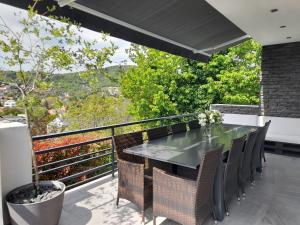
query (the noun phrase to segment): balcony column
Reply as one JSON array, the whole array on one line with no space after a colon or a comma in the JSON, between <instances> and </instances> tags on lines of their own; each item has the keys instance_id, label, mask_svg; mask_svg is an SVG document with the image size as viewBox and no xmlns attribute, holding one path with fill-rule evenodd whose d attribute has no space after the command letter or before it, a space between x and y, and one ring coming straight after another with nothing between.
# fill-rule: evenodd
<instances>
[{"instance_id":1,"label":"balcony column","mask_svg":"<svg viewBox=\"0 0 300 225\"><path fill-rule=\"evenodd\" d=\"M291 43L263 46L262 53L261 102L260 104L261 112L260 125L264 125L265 121L272 120L267 136L268 141L269 140L300 145L300 105L299 101L300 97L300 42L293 42Z\"/></svg>"},{"instance_id":2,"label":"balcony column","mask_svg":"<svg viewBox=\"0 0 300 225\"><path fill-rule=\"evenodd\" d=\"M9 219L6 205L5 198L9 191L13 190L13 189L28 183L32 183L32 171L31 148L30 139L26 125L19 123L10 123L0 122L0 193L1 191L0 199L2 203L0 206L0 225L7 225L9 221L7 220Z\"/></svg>"}]
</instances>

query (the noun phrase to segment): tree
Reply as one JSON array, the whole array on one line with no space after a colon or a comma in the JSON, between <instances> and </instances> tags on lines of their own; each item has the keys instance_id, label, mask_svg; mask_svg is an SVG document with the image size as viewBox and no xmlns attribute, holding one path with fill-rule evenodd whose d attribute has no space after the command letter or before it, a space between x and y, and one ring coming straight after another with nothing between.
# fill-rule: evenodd
<instances>
[{"instance_id":1,"label":"tree","mask_svg":"<svg viewBox=\"0 0 300 225\"><path fill-rule=\"evenodd\" d=\"M102 126L123 122L128 120L127 108L127 104L125 100L121 97L112 97L97 93L86 97L87 98L72 101L68 106L67 114L64 116L65 120L69 123L68 129L82 129Z\"/></svg>"},{"instance_id":2,"label":"tree","mask_svg":"<svg viewBox=\"0 0 300 225\"><path fill-rule=\"evenodd\" d=\"M157 50L135 45L132 45L129 51L130 58L137 66L131 68L124 73L121 79L121 86L122 94L131 101L129 110L132 115L139 119L158 117L183 113L191 112L200 107L197 101L194 100L197 98L197 92L199 85L206 81L201 75L193 73L192 67L190 67L187 59Z\"/></svg>"},{"instance_id":3,"label":"tree","mask_svg":"<svg viewBox=\"0 0 300 225\"><path fill-rule=\"evenodd\" d=\"M235 47L229 48L226 53L214 55L211 61L207 64L203 66L204 70L209 71L213 75L207 79L207 84L203 86L201 91L211 98L211 103L238 104L258 104L259 102L260 81L261 67L261 46L253 40L249 40Z\"/></svg>"},{"instance_id":4,"label":"tree","mask_svg":"<svg viewBox=\"0 0 300 225\"><path fill-rule=\"evenodd\" d=\"M31 94L27 96L28 106L27 108L30 120L31 134L33 135L37 135L46 134L47 132L47 125L57 117L57 113L56 109L62 108L62 104L59 98L55 96L48 96L48 94L42 95ZM23 100L21 99L18 104L24 107Z\"/></svg>"},{"instance_id":5,"label":"tree","mask_svg":"<svg viewBox=\"0 0 300 225\"><path fill-rule=\"evenodd\" d=\"M69 20L65 18L52 17L51 14L55 9L54 7L48 7L46 12L41 12L42 15L46 15L49 17L40 16L34 7L42 1L35 0L33 5L28 7L27 15L19 14L15 15L20 17L19 24L22 28L20 31L10 28L6 23L2 17L0 17L1 22L0 25L0 48L3 55L3 61L9 66L17 71L15 80L2 74L0 78L1 82L17 88L21 94L21 101L24 107L25 112L30 135L32 136L32 118L38 109L35 107L37 102L36 99L41 99L46 96L51 92L51 79L54 75L63 71L79 71L80 77L93 88L97 78L95 72L103 70L104 64L110 61L110 57L115 53L116 47L112 44L99 50L94 46L99 42L95 40L88 41L81 38L82 29L79 24L73 23ZM35 184L37 190L38 188L38 173L34 151L32 151L32 156L36 179ZM106 34L99 35L100 40L106 40Z\"/></svg>"},{"instance_id":6,"label":"tree","mask_svg":"<svg viewBox=\"0 0 300 225\"><path fill-rule=\"evenodd\" d=\"M8 116L6 115L11 116L17 116L17 115L22 113L23 112L20 108L16 107L12 107L14 108L4 108L2 112L0 112L0 116Z\"/></svg>"},{"instance_id":7,"label":"tree","mask_svg":"<svg viewBox=\"0 0 300 225\"><path fill-rule=\"evenodd\" d=\"M207 64L187 59L156 50L134 45L132 45L129 51L129 55L131 59L137 65L124 73L121 80L122 94L131 101L129 108L132 115L139 119L149 118L200 111L206 109L213 103L252 104L257 104L259 100L259 83L261 52L261 48L259 44L251 39L237 46L212 56L211 61Z\"/></svg>"}]
</instances>

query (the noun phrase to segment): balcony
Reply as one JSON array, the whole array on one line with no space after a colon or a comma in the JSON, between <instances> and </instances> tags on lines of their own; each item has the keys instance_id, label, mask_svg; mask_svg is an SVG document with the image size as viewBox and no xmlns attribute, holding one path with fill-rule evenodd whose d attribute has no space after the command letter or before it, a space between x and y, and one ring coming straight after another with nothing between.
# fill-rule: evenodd
<instances>
[{"instance_id":1,"label":"balcony","mask_svg":"<svg viewBox=\"0 0 300 225\"><path fill-rule=\"evenodd\" d=\"M54 179L63 182L67 185L67 189L71 189L78 186L110 174L114 175L115 171L117 171L116 160L116 155L114 141L114 135L131 132L137 129L142 132L145 131L145 127L157 126L167 124L171 124L177 121L187 121L197 116L197 113L191 113L182 115L157 118L108 126L99 127L88 129L39 136L33 137L33 145L37 159L38 165L39 175L42 180Z\"/></svg>"},{"instance_id":2,"label":"balcony","mask_svg":"<svg viewBox=\"0 0 300 225\"><path fill-rule=\"evenodd\" d=\"M114 136L122 131L126 133L125 129L136 129L136 125L144 125L139 127L139 130L146 125L150 125L159 126L165 124L171 124L180 121L187 121L193 119L198 114L187 114L185 115L166 117L147 120L77 131L46 135L33 138L34 142L49 141L55 143L62 138L75 136L76 143L70 143L40 150L36 152L37 157L44 157L49 158L53 152L60 153L66 153L71 150L74 155L67 155L62 159L53 159L49 162L45 162L38 166L40 175L43 179L49 178L45 175L58 179L66 184L68 191L66 192L62 216L60 221L60 225L110 224L114 225L119 224L141 224L141 219L140 210L132 203L121 198L118 209L116 205L118 174L115 158L115 148L113 144ZM300 204L299 192L300 186L300 175L298 172L300 168L300 158L296 156L287 156L280 154L273 154L267 153L267 160L263 172L263 176L257 179L255 186L249 186L246 191L246 198L240 201L234 200L230 206L230 216L225 218L220 224L243 224L247 225L258 224L296 224L300 219L298 208ZM102 138L95 138L82 141L80 137L92 132L100 132ZM157 223L165 225L178 224L168 219L159 217ZM152 219L151 207L145 212L146 218L146 224L153 224ZM213 218L209 218L205 224L214 224ZM90 149L92 145L92 151L78 151L86 148ZM269 149L269 141L266 141L265 150ZM232 122L234 114L230 114L230 121ZM70 173L61 173L67 169ZM242 118L237 117L237 123ZM97 161L100 159L106 159L103 161ZM78 170L79 166L83 167Z\"/></svg>"},{"instance_id":3,"label":"balcony","mask_svg":"<svg viewBox=\"0 0 300 225\"><path fill-rule=\"evenodd\" d=\"M133 7L129 7L127 2L112 3L108 1L89 2L80 0L57 0L59 8L59 15L65 16L81 24L85 27L97 31L101 30L123 39L185 57L206 62L210 60L213 54L252 37L262 43L262 71L260 105L250 107L249 111L231 109L224 113L225 123L256 126L262 126L266 121L273 120L263 149L269 152L266 156L267 162L263 168L263 176L257 179L255 185L247 187L246 198L239 201L233 200L230 206L230 215L218 224L239 225L297 225L300 220L299 208L300 202L300 161L299 157L300 135L300 107L299 103L300 91L300 67L299 63L300 53L300 37L298 25L293 22L299 20L299 3L288 4L284 1L275 6L270 3L264 4L259 1L238 2L236 0L224 5L213 0L200 1L189 1L188 5L180 1L170 1L170 4L156 2L148 6L147 1L132 1ZM116 201L118 178L114 141L114 136L138 129L144 131L148 126L140 126L147 124L158 126L188 121L197 114L189 114L180 116L153 119L136 122L35 137L33 139L39 164L39 174L42 179L60 180L66 184L67 190L60 225L111 224L141 224L140 208L121 198L119 208L116 207ZM31 148L25 126L17 125L13 128L0 124L0 140L1 144L0 159L0 181L1 201L5 202L4 196L14 188L32 181L33 176L30 153ZM1 0L3 2L26 9L29 1ZM171 220L159 217L157 222L162 225L177 224ZM7 210L0 205L0 217L4 217L5 225L8 220ZM151 208L146 213L146 224L153 224ZM211 216L205 224L215 224ZM71 136L72 140L65 142L58 141ZM55 158L53 153L59 153L60 157ZM44 11L45 5L41 5L40 11ZM52 146L55 141L60 143ZM38 147L39 142L43 145ZM107 14L103 14L103 9Z\"/></svg>"},{"instance_id":4,"label":"balcony","mask_svg":"<svg viewBox=\"0 0 300 225\"><path fill-rule=\"evenodd\" d=\"M224 221L219 223L223 225L265 225L269 224L276 225L296 225L300 220L299 210L300 200L299 196L300 184L300 158L295 158L272 154L267 154L267 163L264 170L262 178L258 179L254 187L247 188L247 197L239 202L234 200L232 204L230 216L225 218ZM109 225L141 225L141 220L139 210L131 203L125 200L120 200L119 208L116 207L117 179L107 176L100 179L73 189L66 193L64 207L60 225L98 225L102 224ZM176 223L170 220L163 218L158 218L158 224L163 225L175 225ZM146 224L152 225L152 216L151 209L146 211ZM209 219L204 225L214 224L214 220Z\"/></svg>"}]
</instances>

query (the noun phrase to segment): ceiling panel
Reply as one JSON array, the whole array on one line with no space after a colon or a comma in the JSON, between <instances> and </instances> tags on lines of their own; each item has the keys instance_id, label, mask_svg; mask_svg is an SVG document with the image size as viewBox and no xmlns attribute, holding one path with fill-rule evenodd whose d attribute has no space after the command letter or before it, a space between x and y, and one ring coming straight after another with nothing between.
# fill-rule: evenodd
<instances>
[{"instance_id":1,"label":"ceiling panel","mask_svg":"<svg viewBox=\"0 0 300 225\"><path fill-rule=\"evenodd\" d=\"M270 45L300 41L300 0L205 0L209 3L217 10L224 15L246 33L264 45Z\"/></svg>"}]
</instances>

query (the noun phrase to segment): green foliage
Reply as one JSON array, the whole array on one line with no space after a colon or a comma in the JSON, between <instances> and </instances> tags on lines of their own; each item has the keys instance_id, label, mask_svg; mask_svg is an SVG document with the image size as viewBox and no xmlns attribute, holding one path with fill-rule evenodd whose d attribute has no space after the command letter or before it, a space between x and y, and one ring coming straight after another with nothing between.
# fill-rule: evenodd
<instances>
[{"instance_id":1,"label":"green foliage","mask_svg":"<svg viewBox=\"0 0 300 225\"><path fill-rule=\"evenodd\" d=\"M61 95L67 92L69 96L77 97L85 97L90 90L89 86L82 79L78 73L74 72L75 73L63 73L54 75L51 80L52 84L53 90L57 95ZM104 76L99 70L95 76L97 77L96 89L100 91L104 87L119 87L119 80L122 72L130 68L132 66L113 66L104 68L105 72Z\"/></svg>"},{"instance_id":2,"label":"green foliage","mask_svg":"<svg viewBox=\"0 0 300 225\"><path fill-rule=\"evenodd\" d=\"M97 127L127 121L128 114L126 109L127 105L126 101L121 97L118 98L99 95L94 94L94 95L87 96L84 100L77 101L73 101L69 104L67 112L65 116L66 121L68 121L69 125L68 129L82 129L86 128Z\"/></svg>"},{"instance_id":3,"label":"green foliage","mask_svg":"<svg viewBox=\"0 0 300 225\"><path fill-rule=\"evenodd\" d=\"M17 88L21 94L20 103L24 108L30 134L33 135L46 133L44 124L47 124L57 116L49 112L49 98L56 95L52 92L52 79L54 75L66 71L81 71L77 73L81 79L89 88L86 95L90 96L98 92L98 72L105 74L104 66L106 62L110 62L110 57L113 56L117 48L111 43L101 49L96 48L98 41L96 40L87 41L82 38L82 30L78 24L73 23L65 18L60 18L50 15L55 9L55 7L47 7L47 11L42 13L49 17L40 16L34 7L42 1L34 0L33 5L28 7L27 15L23 16L22 13L15 15L20 18L19 23L21 30L17 30L8 26L0 15L0 49L4 64L17 72L14 80L10 77L6 76L1 73L0 78L1 83ZM32 158L35 176L35 181L36 193L38 193L39 181L37 162L34 152L32 152ZM106 35L101 34L97 40L106 41ZM51 102L55 102L52 97Z\"/></svg>"},{"instance_id":4,"label":"green foliage","mask_svg":"<svg viewBox=\"0 0 300 225\"><path fill-rule=\"evenodd\" d=\"M132 102L129 107L130 113L138 119L149 118L200 111L208 108L210 104L217 103L246 104L257 104L259 100L259 83L261 52L261 48L259 44L252 40L248 40L240 45L230 48L225 52L213 55L211 61L206 64L189 60L160 51L135 45L132 45L129 51L129 55L131 59L138 66L130 68L122 77L121 82L122 94Z\"/></svg>"},{"instance_id":5,"label":"green foliage","mask_svg":"<svg viewBox=\"0 0 300 225\"><path fill-rule=\"evenodd\" d=\"M203 77L191 72L187 59L156 50L134 45L132 45L129 54L132 61L136 63L137 66L131 68L122 76L121 83L122 92L126 98L131 99L130 111L137 119L150 118L189 112L193 111L199 107L198 102L195 100L197 96L197 91L199 87L199 83L203 82Z\"/></svg>"},{"instance_id":6,"label":"green foliage","mask_svg":"<svg viewBox=\"0 0 300 225\"><path fill-rule=\"evenodd\" d=\"M27 111L30 116L29 119L30 119L31 129L32 135L44 134L47 133L47 125L50 121L54 120L57 116L57 114L55 110L53 110L51 114L50 111L52 109L57 109L61 107L61 103L57 97L38 96L34 95L28 95L26 99L27 105ZM24 101L20 100L18 104L24 107Z\"/></svg>"},{"instance_id":7,"label":"green foliage","mask_svg":"<svg viewBox=\"0 0 300 225\"><path fill-rule=\"evenodd\" d=\"M9 108L5 107L7 108L4 108L2 112L0 112L0 116L17 116L18 114L22 114L23 112L23 110L17 107Z\"/></svg>"},{"instance_id":8,"label":"green foliage","mask_svg":"<svg viewBox=\"0 0 300 225\"><path fill-rule=\"evenodd\" d=\"M202 87L202 91L211 97L211 103L244 104L258 104L259 102L260 81L261 65L261 46L256 42L252 40L249 40L235 47L229 48L226 54L220 54L214 55L211 61L202 68L210 72L213 75L207 79L207 84Z\"/></svg>"},{"instance_id":9,"label":"green foliage","mask_svg":"<svg viewBox=\"0 0 300 225\"><path fill-rule=\"evenodd\" d=\"M22 30L16 30L8 26L2 17L0 17L0 50L5 65L16 71L14 77L1 73L0 78L0 82L16 88L20 91L22 104L24 107L27 118L28 124L33 126L31 131L39 129L38 127L50 122L53 118L47 114L49 109L42 104L49 97L57 95L53 81L54 76L63 72L70 71L81 71L76 74L87 87L86 95L94 94L98 92L99 83L98 74L106 75L107 71L104 68L105 63L110 61L110 57L113 56L117 48L113 43L109 43L104 47L99 50L96 46L101 42L107 42L106 34L99 34L98 40L84 40L81 36L83 31L79 25L65 18L50 16L56 7L48 7L48 11L43 13L49 17L40 16L35 8L36 4L40 4L41 1L34 1L33 5L28 7L27 15L18 12L15 16L19 18L19 25ZM41 120L42 124L36 123Z\"/></svg>"}]
</instances>

